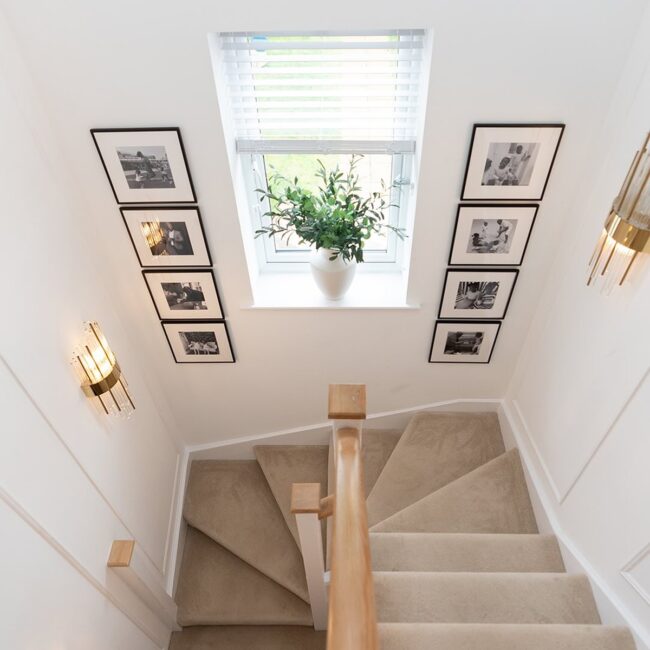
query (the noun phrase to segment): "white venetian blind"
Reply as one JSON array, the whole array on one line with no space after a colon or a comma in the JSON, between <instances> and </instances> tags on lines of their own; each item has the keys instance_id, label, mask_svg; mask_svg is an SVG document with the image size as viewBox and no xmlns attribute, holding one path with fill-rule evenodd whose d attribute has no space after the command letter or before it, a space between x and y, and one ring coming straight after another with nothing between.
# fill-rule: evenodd
<instances>
[{"instance_id":1,"label":"white venetian blind","mask_svg":"<svg viewBox=\"0 0 650 650\"><path fill-rule=\"evenodd\" d=\"M298 35L291 33L220 33L222 71L228 94L239 150L252 150L260 141L281 146L280 141L352 141L395 143L395 150L411 150L415 139L421 101L421 82L424 30L385 30L362 33L320 32Z\"/></svg>"}]
</instances>

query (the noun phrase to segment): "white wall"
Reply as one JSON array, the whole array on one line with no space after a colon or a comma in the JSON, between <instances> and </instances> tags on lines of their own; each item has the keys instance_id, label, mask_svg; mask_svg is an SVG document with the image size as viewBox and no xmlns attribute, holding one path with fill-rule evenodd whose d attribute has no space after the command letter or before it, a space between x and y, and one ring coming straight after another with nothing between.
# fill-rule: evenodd
<instances>
[{"instance_id":1,"label":"white wall","mask_svg":"<svg viewBox=\"0 0 650 650\"><path fill-rule=\"evenodd\" d=\"M0 13L0 150L1 241L0 270L6 286L0 317L0 505L1 515L0 646L4 648L61 647L123 647L145 649L164 646L170 631L105 568L112 539L134 538L149 560L153 574L162 585L166 579L170 524L179 452L168 417L150 391L150 374L131 332L119 315L125 309L113 287L97 239L102 236L89 219L92 209L77 192L79 184L65 158L5 20ZM115 350L133 390L137 410L130 421L112 420L97 413L84 397L69 361L85 320L98 319Z\"/></svg>"},{"instance_id":2,"label":"white wall","mask_svg":"<svg viewBox=\"0 0 650 650\"><path fill-rule=\"evenodd\" d=\"M447 400L503 397L524 345L508 401L520 414L560 521L633 618L648 620L647 603L619 571L634 557L640 558L629 572L646 591L648 555L638 555L648 542L647 485L640 462L647 457L647 351L642 325L648 326L648 273L609 299L582 285L585 262L632 153L648 126L648 81L638 84L647 55L647 0L549 0L542 2L457 0L348 2L331 0L325 13L289 0L250 3L170 2L0 0L0 125L1 267L6 289L0 321L2 423L1 488L4 542L22 567L0 583L1 610L9 621L29 613L29 626L1 625L1 646L33 647L38 629L54 630L56 612L72 610L94 622L93 631L125 635L112 647L159 648L167 630L104 570L111 539L135 536L163 581L169 578L168 536L179 444L206 443L323 422L327 382L368 382L371 413ZM426 26L434 30L433 60L408 295L423 306L415 311L249 311L251 296L205 35L218 30L351 28ZM567 130L492 363L487 366L428 365L426 359L441 290L472 123L479 121L564 121ZM91 127L181 126L239 362L232 366L175 366L88 131ZM84 319L99 319L131 383L138 408L132 421L118 422L97 416L83 398L68 362ZM62 593L51 616L44 607L20 609L11 599L25 583L46 594ZM62 647L87 647L82 626L57 627ZM630 44L638 33L636 58L629 60Z\"/></svg>"},{"instance_id":3,"label":"white wall","mask_svg":"<svg viewBox=\"0 0 650 650\"><path fill-rule=\"evenodd\" d=\"M646 644L650 644L650 475L647 462L650 457L650 378L650 349L645 341L650 323L650 276L647 262L634 271L628 284L608 296L585 286L586 265L610 205L637 150L650 127L650 68L647 56L650 39L650 11L647 11L607 120L598 131L600 170L582 187L578 200L569 208L571 218L558 242L557 256L549 266L547 284L536 311L508 395L508 403L519 418L525 444L550 505L551 514L580 557L593 569L594 575L635 625Z\"/></svg>"},{"instance_id":4,"label":"white wall","mask_svg":"<svg viewBox=\"0 0 650 650\"><path fill-rule=\"evenodd\" d=\"M100 236L102 270L126 307L123 316L133 343L140 351L159 404L170 404L185 442L199 444L322 422L324 418L327 382L367 382L370 412L387 411L456 398L491 398L503 396L543 282L557 232L572 218L568 209L581 181L595 170L597 137L646 0L504 1L493 3L463 0L345 2L333 0L323 13L310 4L290 1L231 3L197 0L190 3L68 0L64 5L38 0L2 0L41 94L42 102L58 133L74 183L74 192L93 208L82 215L84 222ZM218 30L345 28L420 26L434 29L433 57L408 296L422 308L410 311L250 310L250 288L208 51L207 34ZM438 306L472 125L476 121L564 121L568 127L491 365L428 365L427 356ZM88 130L92 127L131 126L180 125L238 359L236 365L176 365L173 361Z\"/></svg>"}]
</instances>

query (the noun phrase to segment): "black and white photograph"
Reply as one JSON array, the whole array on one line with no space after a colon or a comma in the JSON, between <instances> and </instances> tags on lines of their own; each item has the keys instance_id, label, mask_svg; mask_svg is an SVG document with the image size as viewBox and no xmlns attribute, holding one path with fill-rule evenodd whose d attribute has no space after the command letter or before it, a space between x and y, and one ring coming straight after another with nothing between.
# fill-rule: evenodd
<instances>
[{"instance_id":1,"label":"black and white photograph","mask_svg":"<svg viewBox=\"0 0 650 650\"><path fill-rule=\"evenodd\" d=\"M532 124L512 125L476 124L473 131L461 200L542 200L563 132L564 124Z\"/></svg>"},{"instance_id":2,"label":"black and white photograph","mask_svg":"<svg viewBox=\"0 0 650 650\"><path fill-rule=\"evenodd\" d=\"M141 147L125 146L117 146L117 154L128 185L130 189L148 189L175 188L174 180L169 163L166 148L162 146L145 146Z\"/></svg>"},{"instance_id":3,"label":"black and white photograph","mask_svg":"<svg viewBox=\"0 0 650 650\"><path fill-rule=\"evenodd\" d=\"M504 318L507 311L518 275L518 270L492 270L488 271L471 269L447 269L445 281L439 312L439 318L443 319L458 318L467 319Z\"/></svg>"},{"instance_id":4,"label":"black and white photograph","mask_svg":"<svg viewBox=\"0 0 650 650\"><path fill-rule=\"evenodd\" d=\"M149 208L121 208L122 215L141 267L211 267L211 259L208 251L199 210L195 207L153 207Z\"/></svg>"},{"instance_id":5,"label":"black and white photograph","mask_svg":"<svg viewBox=\"0 0 650 650\"><path fill-rule=\"evenodd\" d=\"M235 359L225 321L196 322L187 321L175 322L164 320L162 325L176 363L234 363Z\"/></svg>"},{"instance_id":6,"label":"black and white photograph","mask_svg":"<svg viewBox=\"0 0 650 650\"><path fill-rule=\"evenodd\" d=\"M164 128L124 129L92 129L91 132L115 197L118 203L188 203L197 202L194 191L179 129L174 127Z\"/></svg>"},{"instance_id":7,"label":"black and white photograph","mask_svg":"<svg viewBox=\"0 0 650 650\"><path fill-rule=\"evenodd\" d=\"M429 363L472 363L485 364L490 362L501 323L497 321L444 321L440 320L436 322L429 358Z\"/></svg>"},{"instance_id":8,"label":"black and white photograph","mask_svg":"<svg viewBox=\"0 0 650 650\"><path fill-rule=\"evenodd\" d=\"M470 236L467 242L466 253L488 253L505 254L509 253L517 226L517 222L506 219L474 219L471 225Z\"/></svg>"},{"instance_id":9,"label":"black and white photograph","mask_svg":"<svg viewBox=\"0 0 650 650\"><path fill-rule=\"evenodd\" d=\"M450 266L466 265L477 266L516 266L522 263L524 255L536 217L538 206L525 204L470 204L459 205L449 261Z\"/></svg>"},{"instance_id":10,"label":"black and white photograph","mask_svg":"<svg viewBox=\"0 0 650 650\"><path fill-rule=\"evenodd\" d=\"M143 275L159 317L163 320L193 320L220 319L224 318L214 276L212 271L185 271L165 270L163 271L143 271Z\"/></svg>"}]
</instances>

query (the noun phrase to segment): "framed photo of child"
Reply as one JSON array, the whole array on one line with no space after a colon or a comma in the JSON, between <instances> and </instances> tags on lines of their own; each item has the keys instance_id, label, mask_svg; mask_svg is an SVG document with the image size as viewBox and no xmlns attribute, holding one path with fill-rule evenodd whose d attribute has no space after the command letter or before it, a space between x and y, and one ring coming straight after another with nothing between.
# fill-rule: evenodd
<instances>
[{"instance_id":1,"label":"framed photo of child","mask_svg":"<svg viewBox=\"0 0 650 650\"><path fill-rule=\"evenodd\" d=\"M458 208L449 261L449 266L517 266L521 264L527 247L538 210L538 205L522 204L461 204Z\"/></svg>"},{"instance_id":2,"label":"framed photo of child","mask_svg":"<svg viewBox=\"0 0 650 650\"><path fill-rule=\"evenodd\" d=\"M502 200L513 201L542 200L564 129L563 124L522 124L518 125L476 124L473 131L461 200Z\"/></svg>"}]
</instances>

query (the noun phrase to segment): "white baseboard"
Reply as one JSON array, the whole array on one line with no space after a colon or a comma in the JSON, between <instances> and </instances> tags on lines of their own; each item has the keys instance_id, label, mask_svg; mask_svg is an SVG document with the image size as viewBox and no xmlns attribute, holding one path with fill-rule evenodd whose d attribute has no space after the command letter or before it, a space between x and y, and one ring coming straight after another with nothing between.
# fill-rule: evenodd
<instances>
[{"instance_id":1,"label":"white baseboard","mask_svg":"<svg viewBox=\"0 0 650 650\"><path fill-rule=\"evenodd\" d=\"M650 639L641 624L609 586L605 580L565 532L556 513L555 504L559 502L552 483L548 481L546 476L547 472L525 423L519 415L518 410L510 400L504 399L498 412L506 448L518 447L520 453L533 508L537 519L540 532L555 534L558 540L567 572L585 574L590 581L602 622L609 625L620 625L628 627L634 635L638 650L650 650Z\"/></svg>"},{"instance_id":2,"label":"white baseboard","mask_svg":"<svg viewBox=\"0 0 650 650\"><path fill-rule=\"evenodd\" d=\"M254 435L187 447L190 462L194 460L239 460L254 459L254 447L261 444L270 445L283 445L290 444L313 445L328 444L332 423L322 422L268 433ZM459 412L475 412L484 411L497 412L501 403L500 399L466 399L448 400L391 411L380 412L368 415L364 424L367 428L390 429L404 429L413 414L422 411L430 411L441 410Z\"/></svg>"}]
</instances>

